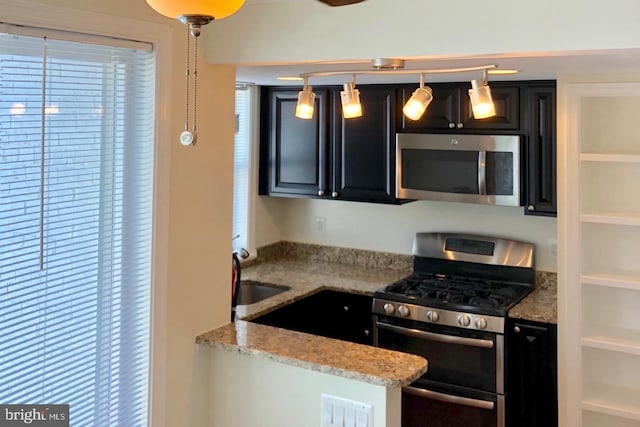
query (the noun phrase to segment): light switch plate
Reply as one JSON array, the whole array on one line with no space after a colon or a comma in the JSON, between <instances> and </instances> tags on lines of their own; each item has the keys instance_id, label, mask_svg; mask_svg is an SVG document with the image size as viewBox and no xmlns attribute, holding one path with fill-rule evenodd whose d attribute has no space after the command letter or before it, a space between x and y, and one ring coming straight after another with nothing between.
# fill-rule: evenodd
<instances>
[{"instance_id":1,"label":"light switch plate","mask_svg":"<svg viewBox=\"0 0 640 427\"><path fill-rule=\"evenodd\" d=\"M321 427L373 427L373 408L371 404L351 400L323 393L321 396Z\"/></svg>"}]
</instances>

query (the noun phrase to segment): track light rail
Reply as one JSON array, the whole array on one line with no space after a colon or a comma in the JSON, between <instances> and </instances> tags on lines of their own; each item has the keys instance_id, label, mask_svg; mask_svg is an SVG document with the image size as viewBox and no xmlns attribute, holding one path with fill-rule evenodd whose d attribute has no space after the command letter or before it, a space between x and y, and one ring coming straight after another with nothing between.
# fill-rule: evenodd
<instances>
[{"instance_id":1,"label":"track light rail","mask_svg":"<svg viewBox=\"0 0 640 427\"><path fill-rule=\"evenodd\" d=\"M498 67L494 64L480 66L456 68L422 69L398 69L360 70L348 70L332 71L310 72L300 74L301 78L322 77L344 75L391 75L400 74L404 75L419 74L434 74L457 73L479 71L484 71L497 68Z\"/></svg>"}]
</instances>

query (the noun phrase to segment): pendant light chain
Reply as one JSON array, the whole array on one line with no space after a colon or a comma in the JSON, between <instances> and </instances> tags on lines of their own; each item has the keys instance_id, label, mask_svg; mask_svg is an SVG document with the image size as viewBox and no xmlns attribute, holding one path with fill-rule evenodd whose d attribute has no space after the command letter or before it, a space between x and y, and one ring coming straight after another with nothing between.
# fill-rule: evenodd
<instances>
[{"instance_id":1,"label":"pendant light chain","mask_svg":"<svg viewBox=\"0 0 640 427\"><path fill-rule=\"evenodd\" d=\"M190 93L189 89L190 87L190 53L191 23L187 25L186 56L186 102L185 125L185 131L189 131L189 113L190 101L189 103Z\"/></svg>"},{"instance_id":2,"label":"pendant light chain","mask_svg":"<svg viewBox=\"0 0 640 427\"><path fill-rule=\"evenodd\" d=\"M194 100L193 119L193 134L196 135L197 125L197 98L198 76L198 37L195 38L194 65L194 90L193 96Z\"/></svg>"}]
</instances>

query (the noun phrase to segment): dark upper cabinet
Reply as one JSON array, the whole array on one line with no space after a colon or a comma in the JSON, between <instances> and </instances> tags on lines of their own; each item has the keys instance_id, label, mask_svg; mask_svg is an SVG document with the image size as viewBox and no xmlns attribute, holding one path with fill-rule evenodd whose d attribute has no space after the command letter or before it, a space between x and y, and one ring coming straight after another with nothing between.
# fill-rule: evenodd
<instances>
[{"instance_id":1,"label":"dark upper cabinet","mask_svg":"<svg viewBox=\"0 0 640 427\"><path fill-rule=\"evenodd\" d=\"M508 318L506 336L507 353L506 368L507 382L506 399L507 403L506 420L505 425L524 427L558 427L557 382L557 325Z\"/></svg>"},{"instance_id":2,"label":"dark upper cabinet","mask_svg":"<svg viewBox=\"0 0 640 427\"><path fill-rule=\"evenodd\" d=\"M489 83L496 111L496 117L484 119L474 119L468 94L470 83L437 83L427 85L432 88L433 99L426 112L420 119L413 121L405 117L399 110L398 117L398 126L401 132L464 132L468 130L475 131L480 129L487 130L520 130L520 89L519 84L499 82ZM398 98L399 109L404 105L418 85L403 85L399 91Z\"/></svg>"},{"instance_id":3,"label":"dark upper cabinet","mask_svg":"<svg viewBox=\"0 0 640 427\"><path fill-rule=\"evenodd\" d=\"M434 97L424 116L415 122L402 115L402 107L416 88L417 84L383 85L358 85L364 116L353 119L343 119L341 113L340 88L336 86L314 87L316 95L315 114L312 120L304 120L294 117L299 87L266 87L262 89L260 168L260 194L291 197L309 197L382 203L400 203L395 197L395 132L509 134L521 134L524 142L522 167L523 199L526 215L556 216L556 81L534 81L489 82L497 114L490 119L473 120L468 94L470 83L442 83L430 84Z\"/></svg>"},{"instance_id":4,"label":"dark upper cabinet","mask_svg":"<svg viewBox=\"0 0 640 427\"><path fill-rule=\"evenodd\" d=\"M363 110L363 116L358 118L343 119L338 91L335 92L334 136L333 141L332 198L361 201L395 203L395 87L371 85L360 88L360 98Z\"/></svg>"},{"instance_id":5,"label":"dark upper cabinet","mask_svg":"<svg viewBox=\"0 0 640 427\"><path fill-rule=\"evenodd\" d=\"M532 215L555 216L557 212L556 187L556 86L554 81L528 85L526 89L526 116L528 132L527 169L527 200L525 206L525 213Z\"/></svg>"},{"instance_id":6,"label":"dark upper cabinet","mask_svg":"<svg viewBox=\"0 0 640 427\"><path fill-rule=\"evenodd\" d=\"M339 87L314 88L316 99L314 118L309 121L295 118L295 110L299 88L263 88L262 94L260 188L260 194L276 195L294 197L313 197L384 203L395 203L394 191L395 169L395 86L371 85L359 87L363 114L362 118L342 119Z\"/></svg>"},{"instance_id":7,"label":"dark upper cabinet","mask_svg":"<svg viewBox=\"0 0 640 427\"><path fill-rule=\"evenodd\" d=\"M260 194L310 196L316 195L329 185L326 167L329 148L328 107L329 94L327 90L316 90L314 117L310 120L302 120L295 117L298 90L265 88L262 94L261 123L260 184Z\"/></svg>"}]
</instances>

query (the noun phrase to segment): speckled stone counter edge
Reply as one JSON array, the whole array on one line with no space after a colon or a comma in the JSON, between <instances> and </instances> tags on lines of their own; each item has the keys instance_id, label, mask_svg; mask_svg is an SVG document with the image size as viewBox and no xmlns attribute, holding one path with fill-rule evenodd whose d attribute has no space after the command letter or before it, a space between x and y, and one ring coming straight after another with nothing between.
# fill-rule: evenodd
<instances>
[{"instance_id":1,"label":"speckled stone counter edge","mask_svg":"<svg viewBox=\"0 0 640 427\"><path fill-rule=\"evenodd\" d=\"M377 385L388 387L399 387L410 384L427 371L427 361L418 356L287 330L238 320L197 337L196 343L242 354L264 358L280 363Z\"/></svg>"}]
</instances>

